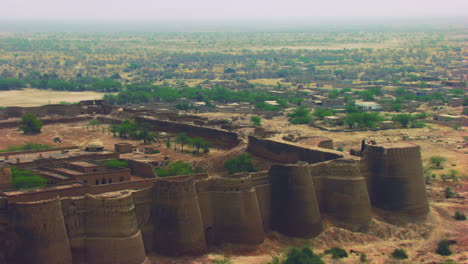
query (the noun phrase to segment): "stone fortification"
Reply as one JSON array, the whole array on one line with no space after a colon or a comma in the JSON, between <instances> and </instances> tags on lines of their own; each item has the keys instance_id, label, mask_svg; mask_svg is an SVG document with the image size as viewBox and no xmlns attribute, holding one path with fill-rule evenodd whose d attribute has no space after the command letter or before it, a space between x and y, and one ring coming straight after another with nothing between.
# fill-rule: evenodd
<instances>
[{"instance_id":1,"label":"stone fortification","mask_svg":"<svg viewBox=\"0 0 468 264\"><path fill-rule=\"evenodd\" d=\"M372 203L376 207L406 214L415 217L425 217L429 210L428 202L426 194L420 150L420 146L410 143L393 143L395 144L366 145L363 155L363 162L368 171L366 173L369 186L370 186L370 195Z\"/></svg>"},{"instance_id":2,"label":"stone fortification","mask_svg":"<svg viewBox=\"0 0 468 264\"><path fill-rule=\"evenodd\" d=\"M263 158L274 161L283 163L292 164L302 161L313 163L336 159L343 157L342 153L333 150L315 147L311 147L311 148L298 145L291 143L281 142L268 139L262 139L249 135L248 152Z\"/></svg>"},{"instance_id":3,"label":"stone fortification","mask_svg":"<svg viewBox=\"0 0 468 264\"><path fill-rule=\"evenodd\" d=\"M253 245L257 245L263 242L264 238L264 232L260 210L256 192L252 185L251 176L243 178L222 178L210 179L197 182L197 190L202 211L205 234L208 245L215 245L227 243Z\"/></svg>"},{"instance_id":4,"label":"stone fortification","mask_svg":"<svg viewBox=\"0 0 468 264\"><path fill-rule=\"evenodd\" d=\"M139 116L135 118L135 122L142 123L150 123L155 130L173 133L179 133L183 132L192 137L199 136L211 141L217 144L227 147L232 147L236 146L239 142L238 136L236 133L218 129L205 127L182 123L178 123L176 122L159 120L149 116Z\"/></svg>"},{"instance_id":5,"label":"stone fortification","mask_svg":"<svg viewBox=\"0 0 468 264\"><path fill-rule=\"evenodd\" d=\"M154 216L152 220L154 225L154 249L159 252L170 255L199 254L206 251L206 245L203 227L202 217L193 178L185 180L162 180L155 182L153 202L153 208Z\"/></svg>"},{"instance_id":6,"label":"stone fortification","mask_svg":"<svg viewBox=\"0 0 468 264\"><path fill-rule=\"evenodd\" d=\"M371 209L367 187L366 180L361 172L359 160L349 159L339 159L331 161L323 162L310 165L310 169L314 184L321 212L323 212L346 224L350 229L366 230L369 224L371 217Z\"/></svg>"},{"instance_id":7,"label":"stone fortification","mask_svg":"<svg viewBox=\"0 0 468 264\"><path fill-rule=\"evenodd\" d=\"M142 238L135 213L135 208L132 194L128 192L123 193L95 196L88 194L86 196L77 198L67 198L62 200L62 209L73 255L74 262L97 263L141 263L145 257L144 247ZM127 253L132 251L132 255Z\"/></svg>"},{"instance_id":8,"label":"stone fortification","mask_svg":"<svg viewBox=\"0 0 468 264\"><path fill-rule=\"evenodd\" d=\"M94 186L79 184L69 187L45 188L43 192L33 190L21 192L3 193L6 199L0 199L0 220L3 226L12 226L15 233L20 239L18 245L31 247L28 254L18 255L14 260L20 263L24 260L34 260L30 263L66 263L71 257L75 262L100 263L138 263L143 262L145 251L156 251L167 255L199 254L204 252L212 245L227 243L257 245L263 241L266 232L273 230L291 236L306 238L314 237L322 231L322 216L327 215L352 229L366 230L370 221L372 204L380 208L408 214L416 218L427 214L428 206L424 186L419 146L411 144L377 145L365 145L362 159L343 158L341 154L326 149L312 148L268 140L253 138L249 145L249 152L283 164L274 164L269 171L236 174L225 178L209 178L205 175L185 176L166 178L150 178L140 181ZM0 255L11 255L7 249L0 249ZM42 237L28 241L22 238ZM61 203L56 199L46 199L61 196ZM52 228L53 233L43 231ZM44 245L38 241L47 241Z\"/></svg>"},{"instance_id":9,"label":"stone fortification","mask_svg":"<svg viewBox=\"0 0 468 264\"><path fill-rule=\"evenodd\" d=\"M301 163L297 165L273 165L270 171L271 181L271 228L287 235L297 237L313 237L318 235L322 230L321 216L319 209L313 181L311 176L309 167L307 163Z\"/></svg>"},{"instance_id":10,"label":"stone fortification","mask_svg":"<svg viewBox=\"0 0 468 264\"><path fill-rule=\"evenodd\" d=\"M19 237L22 239L21 248L16 250L15 263L43 263L51 264L72 263L72 258L69 240L65 226L64 219L61 209L61 204L59 198L49 200L24 203L14 203L9 205L11 220Z\"/></svg>"}]
</instances>

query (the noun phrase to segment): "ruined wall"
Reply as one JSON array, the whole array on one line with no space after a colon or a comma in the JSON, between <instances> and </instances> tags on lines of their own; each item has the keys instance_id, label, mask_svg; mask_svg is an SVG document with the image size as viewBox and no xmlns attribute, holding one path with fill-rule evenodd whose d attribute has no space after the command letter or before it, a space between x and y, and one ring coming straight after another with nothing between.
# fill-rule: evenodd
<instances>
[{"instance_id":1,"label":"ruined wall","mask_svg":"<svg viewBox=\"0 0 468 264\"><path fill-rule=\"evenodd\" d=\"M299 161L304 161L309 163L313 163L330 160L341 158L343 157L340 152L321 148L310 148L292 144L265 139L260 139L253 136L249 136L248 151L253 154L273 161L290 164L296 163Z\"/></svg>"},{"instance_id":2,"label":"ruined wall","mask_svg":"<svg viewBox=\"0 0 468 264\"><path fill-rule=\"evenodd\" d=\"M149 164L151 163L137 161L135 160L127 159L129 160L126 160L131 171L131 175L136 175L140 177L147 178L155 178L156 176L153 165Z\"/></svg>"},{"instance_id":3,"label":"ruined wall","mask_svg":"<svg viewBox=\"0 0 468 264\"><path fill-rule=\"evenodd\" d=\"M364 153L363 161L368 170L367 177L368 183L370 187L371 201L374 206L384 209L403 213L411 216L414 218L424 218L427 214L429 210L425 187L420 150L420 146L410 143L400 143L396 144L368 145Z\"/></svg>"},{"instance_id":4,"label":"ruined wall","mask_svg":"<svg viewBox=\"0 0 468 264\"><path fill-rule=\"evenodd\" d=\"M153 205L154 243L154 250L161 253L175 256L187 254L199 254L206 251L206 245L201 212L198 201L197 195L193 178L181 181L169 180L160 180L155 182L154 189Z\"/></svg>"},{"instance_id":5,"label":"ruined wall","mask_svg":"<svg viewBox=\"0 0 468 264\"><path fill-rule=\"evenodd\" d=\"M351 229L363 230L367 229L371 218L371 209L369 197L367 189L366 180L361 173L359 160L347 159L339 159L331 161L323 162L310 165L310 169L320 207L320 211L325 213L331 216L345 224Z\"/></svg>"},{"instance_id":6,"label":"ruined wall","mask_svg":"<svg viewBox=\"0 0 468 264\"><path fill-rule=\"evenodd\" d=\"M13 222L17 232L22 241L22 247L16 251L15 263L41 263L54 264L71 263L72 260L69 241L65 227L64 220L59 199L53 199L36 202L22 203L16 203L10 204L10 208Z\"/></svg>"},{"instance_id":7,"label":"ruined wall","mask_svg":"<svg viewBox=\"0 0 468 264\"><path fill-rule=\"evenodd\" d=\"M187 124L168 121L158 120L148 116L139 116L134 119L139 123L146 122L152 124L155 130L173 133L180 133L184 132L191 137L199 136L217 144L227 147L232 147L236 146L240 142L236 133L217 129Z\"/></svg>"},{"instance_id":8,"label":"ruined wall","mask_svg":"<svg viewBox=\"0 0 468 264\"><path fill-rule=\"evenodd\" d=\"M270 170L271 182L271 228L279 232L289 236L308 238L317 236L322 230L321 216L309 167L307 163L300 163L292 165L273 165Z\"/></svg>"}]
</instances>

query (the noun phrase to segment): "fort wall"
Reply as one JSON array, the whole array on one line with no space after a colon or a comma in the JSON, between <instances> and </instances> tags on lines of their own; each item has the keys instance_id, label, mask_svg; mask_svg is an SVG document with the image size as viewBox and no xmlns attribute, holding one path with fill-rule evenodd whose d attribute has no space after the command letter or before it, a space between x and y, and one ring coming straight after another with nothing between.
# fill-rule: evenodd
<instances>
[{"instance_id":1,"label":"fort wall","mask_svg":"<svg viewBox=\"0 0 468 264\"><path fill-rule=\"evenodd\" d=\"M227 147L232 147L236 146L239 142L238 136L236 133L223 130L205 127L188 124L180 123L169 121L158 120L149 116L139 116L134 119L139 123L146 122L152 124L155 130L173 133L180 133L185 132L188 136L192 137L199 136L217 144Z\"/></svg>"},{"instance_id":2,"label":"fort wall","mask_svg":"<svg viewBox=\"0 0 468 264\"><path fill-rule=\"evenodd\" d=\"M367 189L366 180L361 173L359 160L347 159L338 159L331 161L323 162L310 165L310 169L321 211L345 224L351 229L363 230L367 229L371 218L371 209L369 197Z\"/></svg>"},{"instance_id":3,"label":"fort wall","mask_svg":"<svg viewBox=\"0 0 468 264\"><path fill-rule=\"evenodd\" d=\"M248 152L261 157L274 161L289 164L293 164L302 161L313 163L336 159L344 157L341 152L322 148L310 148L288 143L275 141L267 139L261 139L249 135Z\"/></svg>"},{"instance_id":4,"label":"fort wall","mask_svg":"<svg viewBox=\"0 0 468 264\"><path fill-rule=\"evenodd\" d=\"M219 178L202 181L197 182L197 191L199 195L200 206L202 211L205 235L208 245L227 243L253 245L257 245L263 242L264 238L264 231L262 223L262 217L260 211L255 188L252 187L251 176L241 178Z\"/></svg>"},{"instance_id":5,"label":"fort wall","mask_svg":"<svg viewBox=\"0 0 468 264\"><path fill-rule=\"evenodd\" d=\"M293 165L273 165L270 170L271 182L271 228L279 232L289 236L308 238L317 236L322 230L321 216L313 182L308 164L306 162Z\"/></svg>"},{"instance_id":6,"label":"fort wall","mask_svg":"<svg viewBox=\"0 0 468 264\"><path fill-rule=\"evenodd\" d=\"M17 255L15 259L16 263L43 263L52 264L71 263L72 259L71 254L70 245L65 226L59 198L54 199L28 203L16 203L10 204L10 209L12 213L12 220L19 236L22 240L22 247L16 251Z\"/></svg>"},{"instance_id":7,"label":"fort wall","mask_svg":"<svg viewBox=\"0 0 468 264\"><path fill-rule=\"evenodd\" d=\"M400 143L398 144L374 145L367 145L364 154L363 161L368 169L368 180L371 187L371 200L373 205L379 208L403 213L409 215L414 218L424 218L427 214L429 209L424 180L420 150L420 146L410 143Z\"/></svg>"},{"instance_id":8,"label":"fort wall","mask_svg":"<svg viewBox=\"0 0 468 264\"><path fill-rule=\"evenodd\" d=\"M154 189L153 206L154 242L154 250L161 253L175 256L187 254L189 255L202 253L206 251L206 244L201 212L193 178L185 180L160 180L155 182Z\"/></svg>"}]
</instances>

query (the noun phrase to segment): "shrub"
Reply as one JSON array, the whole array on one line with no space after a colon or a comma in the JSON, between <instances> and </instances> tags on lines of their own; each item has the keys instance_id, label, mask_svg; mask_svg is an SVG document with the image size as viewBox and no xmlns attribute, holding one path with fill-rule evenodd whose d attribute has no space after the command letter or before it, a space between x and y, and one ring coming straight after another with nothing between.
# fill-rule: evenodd
<instances>
[{"instance_id":1,"label":"shrub","mask_svg":"<svg viewBox=\"0 0 468 264\"><path fill-rule=\"evenodd\" d=\"M127 168L128 166L128 162L126 161L121 161L117 159L112 159L104 162L104 164L106 167L106 168L110 169Z\"/></svg>"},{"instance_id":2,"label":"shrub","mask_svg":"<svg viewBox=\"0 0 468 264\"><path fill-rule=\"evenodd\" d=\"M367 257L365 253L361 253L360 256L360 262L365 263L363 262L367 262Z\"/></svg>"},{"instance_id":3,"label":"shrub","mask_svg":"<svg viewBox=\"0 0 468 264\"><path fill-rule=\"evenodd\" d=\"M212 264L232 264L232 263L231 259L227 258L224 258L220 259L216 259L211 261Z\"/></svg>"},{"instance_id":4,"label":"shrub","mask_svg":"<svg viewBox=\"0 0 468 264\"><path fill-rule=\"evenodd\" d=\"M437 254L445 256L451 255L452 253L450 249L450 247L451 245L457 243L454 241L447 240L443 240L439 242L436 251Z\"/></svg>"},{"instance_id":5,"label":"shrub","mask_svg":"<svg viewBox=\"0 0 468 264\"><path fill-rule=\"evenodd\" d=\"M407 259L408 257L408 256L405 250L403 249L395 249L393 253L391 255L392 258L397 259Z\"/></svg>"},{"instance_id":6,"label":"shrub","mask_svg":"<svg viewBox=\"0 0 468 264\"><path fill-rule=\"evenodd\" d=\"M347 252L343 249L339 247L334 247L325 251L325 254L331 254L333 259L336 259L348 257L348 256Z\"/></svg>"},{"instance_id":7,"label":"shrub","mask_svg":"<svg viewBox=\"0 0 468 264\"><path fill-rule=\"evenodd\" d=\"M22 117L21 124L19 128L21 130L26 134L35 133L40 133L43 126L43 123L39 120L35 114L31 113L27 113Z\"/></svg>"},{"instance_id":8,"label":"shrub","mask_svg":"<svg viewBox=\"0 0 468 264\"><path fill-rule=\"evenodd\" d=\"M251 115L250 120L253 124L253 125L257 126L261 126L262 125L261 122L261 118L258 116L252 116Z\"/></svg>"},{"instance_id":9,"label":"shrub","mask_svg":"<svg viewBox=\"0 0 468 264\"><path fill-rule=\"evenodd\" d=\"M291 249L287 255L283 263L284 264L299 264L297 263L303 264L301 263L308 264L325 264L325 263L321 258L319 255L314 254L312 250L306 247L301 250L296 248Z\"/></svg>"},{"instance_id":10,"label":"shrub","mask_svg":"<svg viewBox=\"0 0 468 264\"><path fill-rule=\"evenodd\" d=\"M242 172L252 172L256 171L256 170L253 165L250 154L244 153L242 154L241 154L236 157L229 159L224 162L224 166L230 175L231 174Z\"/></svg>"},{"instance_id":11,"label":"shrub","mask_svg":"<svg viewBox=\"0 0 468 264\"><path fill-rule=\"evenodd\" d=\"M450 187L447 187L444 191L445 198L450 199L448 198L452 198L456 195L455 194L451 189Z\"/></svg>"},{"instance_id":12,"label":"shrub","mask_svg":"<svg viewBox=\"0 0 468 264\"><path fill-rule=\"evenodd\" d=\"M447 159L443 157L439 156L434 156L430 158L430 163L434 165L434 167L438 169L443 169L442 164L447 161Z\"/></svg>"},{"instance_id":13,"label":"shrub","mask_svg":"<svg viewBox=\"0 0 468 264\"><path fill-rule=\"evenodd\" d=\"M459 221L463 221L467 219L465 214L463 212L457 211L456 211L454 215L454 218Z\"/></svg>"},{"instance_id":14,"label":"shrub","mask_svg":"<svg viewBox=\"0 0 468 264\"><path fill-rule=\"evenodd\" d=\"M11 166L12 178L12 188L15 189L29 188L46 186L47 182L47 180L41 177L35 173L29 170L20 170L13 166L12 168Z\"/></svg>"}]
</instances>

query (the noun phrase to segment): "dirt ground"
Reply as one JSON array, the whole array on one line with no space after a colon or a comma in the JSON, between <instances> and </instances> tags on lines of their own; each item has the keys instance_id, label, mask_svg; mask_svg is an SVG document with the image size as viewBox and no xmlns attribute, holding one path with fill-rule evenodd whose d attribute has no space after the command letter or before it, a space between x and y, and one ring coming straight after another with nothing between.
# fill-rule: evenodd
<instances>
[{"instance_id":1,"label":"dirt ground","mask_svg":"<svg viewBox=\"0 0 468 264\"><path fill-rule=\"evenodd\" d=\"M19 90L0 91L0 106L4 107L11 106L17 106L26 107L39 106L49 104L57 104L61 102L66 102L71 103L78 102L82 100L90 100L101 99L104 94L95 92L87 91L79 92L57 91L48 90L28 89Z\"/></svg>"},{"instance_id":2,"label":"dirt ground","mask_svg":"<svg viewBox=\"0 0 468 264\"><path fill-rule=\"evenodd\" d=\"M425 223L411 223L389 217L382 218L382 212L375 211L370 230L364 233L351 231L334 226L325 218L325 230L319 237L309 240L288 238L275 233L270 233L261 245L254 249L246 250L231 246L215 249L212 253L197 257L170 258L154 254L148 256L145 263L169 264L210 263L217 259L228 259L235 264L262 264L271 261L271 257L281 254L291 246L311 245L316 253L321 253L328 248L339 246L347 250L363 252L367 255L368 263L423 263L427 264L448 263L468 263L468 221L454 221L453 216L457 209L468 215L468 206L466 202L468 195L468 168L466 143L462 137L467 136L466 130L454 130L453 128L433 125L429 128L411 129L399 129L371 132L327 132L304 125L288 126L285 117L277 117L271 120L262 120L264 127L271 130L281 129L281 134L274 137L279 138L285 134L299 134L303 136L316 136L333 138L335 147L342 147L347 152L352 147L359 145L361 139L373 139L380 142L408 140L421 145L423 159L426 164L429 157L437 155L446 157L447 161L443 170L432 170L438 177L427 187L431 211ZM106 149L113 149L113 145L118 142L129 142L142 148L147 147L134 141L128 141L115 138L97 129L87 128L85 122L76 123L47 125L43 127L43 132L38 135L23 135L15 129L0 129L0 150L10 145L19 145L26 142L31 142L62 146L78 145L83 146L96 141L102 143ZM231 150L213 149L206 155L199 156L166 148L156 143L151 145L162 152L154 155L138 154L126 154L138 159L157 160L169 155L171 161L180 160L187 160L201 166L213 175L218 175L223 160L245 150L245 143ZM452 239L458 242L450 248L455 253L447 258L434 253L438 242L443 239ZM404 248L409 256L409 260L397 262L388 257L395 248ZM340 260L333 260L328 256L324 257L325 263L359 263L359 255L349 253L350 257ZM457 169L460 178L456 181L442 181L439 176L451 169ZM443 191L449 185L457 195L453 198L447 200L443 195ZM53 144L52 139L57 136L61 137L64 144ZM244 135L252 131L245 129L239 132ZM455 262L444 262L452 259ZM230 114L222 117L229 118Z\"/></svg>"}]
</instances>

